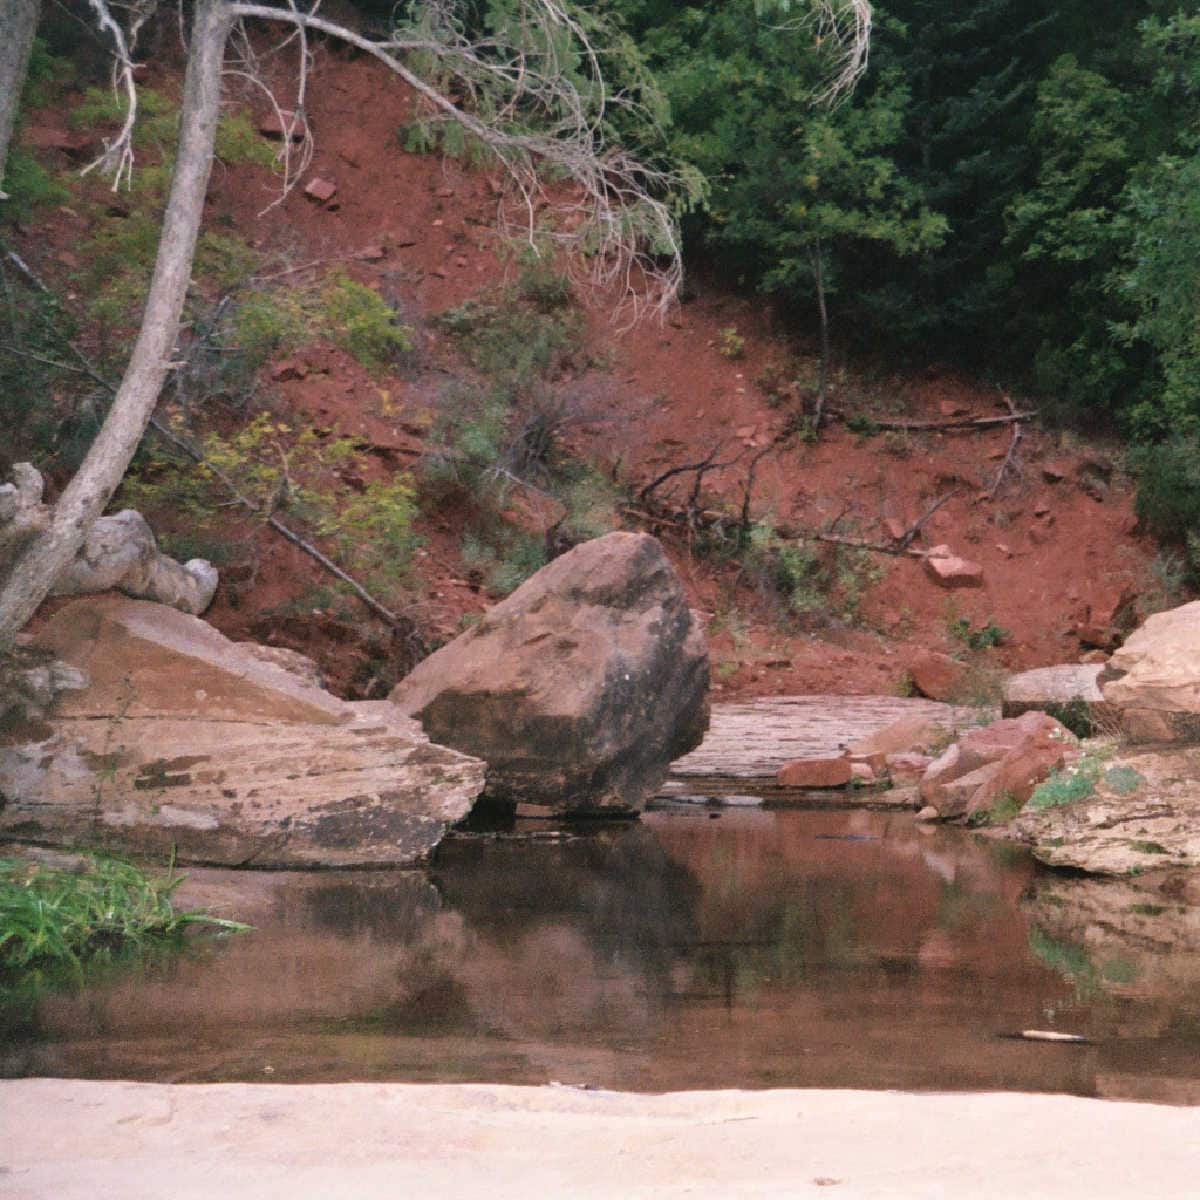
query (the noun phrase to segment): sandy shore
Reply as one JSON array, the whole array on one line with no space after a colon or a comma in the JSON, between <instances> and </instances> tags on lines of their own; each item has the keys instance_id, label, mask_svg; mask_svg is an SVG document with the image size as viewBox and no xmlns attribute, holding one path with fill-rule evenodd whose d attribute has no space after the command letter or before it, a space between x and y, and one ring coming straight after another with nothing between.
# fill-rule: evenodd
<instances>
[{"instance_id":1,"label":"sandy shore","mask_svg":"<svg viewBox=\"0 0 1200 1200\"><path fill-rule=\"evenodd\" d=\"M402 1085L161 1085L36 1079L0 1082L0 1195L11 1200L336 1200L468 1200L699 1197L870 1197L1031 1200L1144 1196L1162 1200L1196 1197L1200 1164L1200 1110L1029 1094L913 1094L835 1091L713 1092L650 1096L545 1087Z\"/></svg>"}]
</instances>

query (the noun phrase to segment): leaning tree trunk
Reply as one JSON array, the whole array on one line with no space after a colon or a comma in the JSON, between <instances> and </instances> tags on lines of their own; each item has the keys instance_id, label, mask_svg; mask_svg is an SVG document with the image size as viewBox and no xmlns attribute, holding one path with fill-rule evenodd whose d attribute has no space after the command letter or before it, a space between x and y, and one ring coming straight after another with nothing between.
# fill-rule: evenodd
<instances>
[{"instance_id":1,"label":"leaning tree trunk","mask_svg":"<svg viewBox=\"0 0 1200 1200\"><path fill-rule=\"evenodd\" d=\"M40 15L41 0L0 0L0 83L0 198L4 198L3 187L8 151L19 107L33 42Z\"/></svg>"},{"instance_id":2,"label":"leaning tree trunk","mask_svg":"<svg viewBox=\"0 0 1200 1200\"><path fill-rule=\"evenodd\" d=\"M56 504L49 526L15 561L0 587L0 648L9 644L35 611L83 543L88 527L103 511L121 481L155 407L171 360L189 280L212 160L219 112L221 73L226 40L232 20L225 0L198 0L184 84L178 152L153 275L137 340L111 409L84 462Z\"/></svg>"}]
</instances>

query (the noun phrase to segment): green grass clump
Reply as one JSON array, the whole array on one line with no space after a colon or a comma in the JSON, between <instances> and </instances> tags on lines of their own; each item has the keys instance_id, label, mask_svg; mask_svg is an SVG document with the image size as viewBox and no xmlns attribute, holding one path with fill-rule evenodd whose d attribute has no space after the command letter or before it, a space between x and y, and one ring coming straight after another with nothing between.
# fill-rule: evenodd
<instances>
[{"instance_id":1,"label":"green grass clump","mask_svg":"<svg viewBox=\"0 0 1200 1200\"><path fill-rule=\"evenodd\" d=\"M164 878L151 878L129 863L96 855L78 872L18 860L0 859L0 972L60 964L78 964L88 959L133 949L150 941L178 938L188 926L199 924L226 931L241 931L250 927L195 911L177 912L170 896L183 878L170 873Z\"/></svg>"}]
</instances>

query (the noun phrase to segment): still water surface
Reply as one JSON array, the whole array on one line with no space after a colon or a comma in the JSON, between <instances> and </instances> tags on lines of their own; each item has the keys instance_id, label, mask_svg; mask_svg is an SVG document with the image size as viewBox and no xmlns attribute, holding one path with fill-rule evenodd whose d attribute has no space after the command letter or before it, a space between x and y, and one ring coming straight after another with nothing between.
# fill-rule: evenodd
<instances>
[{"instance_id":1,"label":"still water surface","mask_svg":"<svg viewBox=\"0 0 1200 1200\"><path fill-rule=\"evenodd\" d=\"M1053 877L1012 847L956 830L917 826L909 816L859 812L725 811L717 818L691 810L660 812L563 841L454 839L443 846L433 872L305 874L193 871L182 899L255 922L257 931L90 982L84 990L43 996L33 1007L0 1009L0 1073L171 1081L475 1081L568 1084L647 1091L701 1088L826 1087L1035 1090L1200 1103L1200 910L1135 884ZM1033 1027L1087 1035L1090 1045L1035 1044L1002 1036Z\"/></svg>"}]
</instances>

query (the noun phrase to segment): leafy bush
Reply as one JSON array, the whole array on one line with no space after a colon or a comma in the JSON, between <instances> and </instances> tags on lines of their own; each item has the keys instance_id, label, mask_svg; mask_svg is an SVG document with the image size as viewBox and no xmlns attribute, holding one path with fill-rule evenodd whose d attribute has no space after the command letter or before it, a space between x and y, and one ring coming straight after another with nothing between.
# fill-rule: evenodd
<instances>
[{"instance_id":1,"label":"leafy bush","mask_svg":"<svg viewBox=\"0 0 1200 1200\"><path fill-rule=\"evenodd\" d=\"M321 314L328 323L334 341L368 369L377 369L412 349L411 331L396 323L394 311L376 291L342 274L337 274L321 294Z\"/></svg>"},{"instance_id":2,"label":"leafy bush","mask_svg":"<svg viewBox=\"0 0 1200 1200\"><path fill-rule=\"evenodd\" d=\"M151 878L127 862L94 855L82 871L72 871L9 859L0 859L0 970L8 971L55 963L77 963L86 958L134 947L149 939L178 938L186 927L198 924L225 931L244 931L248 926L196 912L176 912L170 898L183 877Z\"/></svg>"},{"instance_id":3,"label":"leafy bush","mask_svg":"<svg viewBox=\"0 0 1200 1200\"><path fill-rule=\"evenodd\" d=\"M739 333L736 326L729 326L721 329L718 334L717 343L719 353L724 357L731 360L736 360L744 357L745 347L745 339Z\"/></svg>"}]
</instances>

